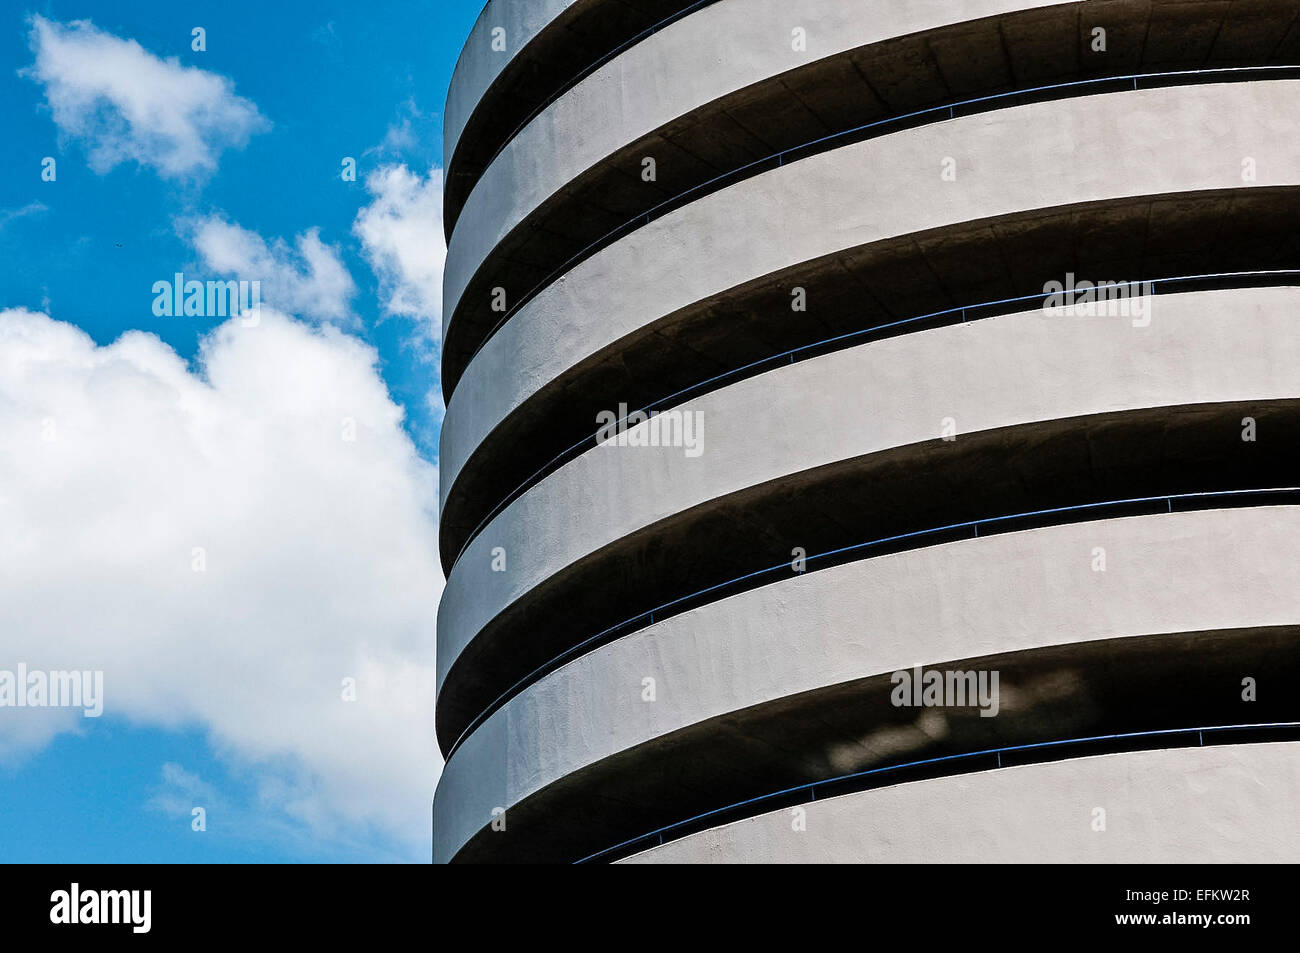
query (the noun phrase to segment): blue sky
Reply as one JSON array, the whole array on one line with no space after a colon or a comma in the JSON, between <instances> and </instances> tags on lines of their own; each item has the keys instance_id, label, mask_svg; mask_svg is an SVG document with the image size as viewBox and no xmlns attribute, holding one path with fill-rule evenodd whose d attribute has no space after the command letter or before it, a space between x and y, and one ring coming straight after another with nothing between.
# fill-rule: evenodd
<instances>
[{"instance_id":1,"label":"blue sky","mask_svg":"<svg viewBox=\"0 0 1300 953\"><path fill-rule=\"evenodd\" d=\"M104 671L104 715L0 708L0 861L302 861L428 859L428 799L435 774L431 691L434 613L441 584L433 548L439 406L436 373L442 106L456 56L481 6L480 0L175 4L152 2L5 4L0 15L0 471L0 665ZM257 327L218 316L155 316L153 284L180 271L189 279L259 279L266 310ZM356 158L356 182L340 177L343 158ZM202 806L207 830L192 831L192 806ZM204 29L206 50L192 50L193 28ZM45 158L54 159L54 181L42 180ZM361 699L342 699L349 678Z\"/></svg>"}]
</instances>

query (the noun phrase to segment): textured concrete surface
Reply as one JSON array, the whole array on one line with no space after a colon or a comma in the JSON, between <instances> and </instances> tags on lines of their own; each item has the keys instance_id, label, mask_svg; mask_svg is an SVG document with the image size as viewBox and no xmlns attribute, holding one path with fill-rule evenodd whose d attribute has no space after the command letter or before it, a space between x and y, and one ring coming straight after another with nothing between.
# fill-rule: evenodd
<instances>
[{"instance_id":1,"label":"textured concrete surface","mask_svg":"<svg viewBox=\"0 0 1300 953\"><path fill-rule=\"evenodd\" d=\"M1256 159L1257 186L1300 184L1300 157L1288 144L1300 136L1300 82L1279 81L1158 89L1023 106L922 127L813 156L733 185L654 221L580 264L517 312L470 363L449 405L441 436L442 493L445 497L467 455L505 415L584 358L696 301L800 262L891 237L999 215L1121 197L1248 187L1242 183L1242 157ZM940 181L943 158L956 159L957 180Z\"/></svg>"},{"instance_id":2,"label":"textured concrete surface","mask_svg":"<svg viewBox=\"0 0 1300 953\"><path fill-rule=\"evenodd\" d=\"M865 558L722 597L595 647L578 645L602 625L771 561L805 533L822 549L892 532L1010 512L1015 501L1088 499L1293 482L1285 449L1300 437L1300 286L1191 292L1148 299L1151 321L1027 311L865 343L721 387L678 408L702 420L700 455L669 447L595 447L535 484L490 521L451 572L438 612L438 738L444 748L491 699L562 648L586 651L516 694L467 737L446 764L434 804L434 860L571 859L717 805L883 763L930 745L959 753L1106 724L1117 730L1238 718L1241 668L1293 682L1300 668L1300 506L1280 504L1126 516L1027 528ZM1078 29L1034 30L1085 9L1134 25L1124 56L1163 69L1266 61L1294 41L1287 4L1040 0L884 0L869 11L849 0L720 0L631 46L546 107L489 163L496 142L526 111L527 87L495 114L491 84L560 84L568 64L517 59L526 44L581 65L655 8L574 0L488 0L456 67L445 112L447 158L465 136L447 218L455 221L444 281L445 383L453 389L441 438L442 506L463 470L486 498L484 470L521 440L538 453L557 437L556 395L594 389L616 409L633 364L647 376L671 362L708 377L745 335L703 334L710 319L771 345L747 292L798 273L871 290L869 249L931 248L979 228L997 238L978 265L956 254L893 262L899 273L928 270L951 295L1006 248L1045 242L1033 222L1088 209L1129 213L1069 219L1051 241L1112 250L1117 268L1082 280L1147 278L1128 269L1185 265L1193 231L1200 266L1223 244L1292 255L1291 238L1231 225L1234 217L1287 219L1261 199L1300 186L1300 80L1255 81L1091 94L928 123L800 159L700 197L592 254L532 298L469 360L487 328L476 296L498 276L542 275L602 221L629 203L620 164L647 140L694 128L679 156L704 166L828 122L809 93L889 97L928 69L913 97L1014 84L1081 54ZM1139 751L918 781L810 803L804 832L781 810L684 837L633 861L1259 861L1300 857L1300 742ZM1006 667L1005 716L942 714L943 732L890 733L921 722L888 703L889 671L975 658ZM868 77L849 52L870 44L893 78ZM1242 444L1238 420L1259 413L1263 444ZM924 293L910 286L888 297L903 314ZM510 835L484 832L497 808L509 809ZM833 81L842 67L870 89L851 93ZM808 52L790 50L790 28L807 25ZM1288 716L1290 698L1260 704L1270 720ZM507 53L489 49L493 28L506 28ZM951 421L957 443L936 440Z\"/></svg>"},{"instance_id":3,"label":"textured concrete surface","mask_svg":"<svg viewBox=\"0 0 1300 953\"><path fill-rule=\"evenodd\" d=\"M841 338L841 347L963 320L959 312L935 320L888 326L899 319L964 304L1038 294L1052 276L1133 273L1147 278L1288 267L1297 261L1293 225L1300 216L1300 185L1135 198L1031 212L872 243L855 250L807 262L688 307L594 355L533 395L488 434L458 471L440 513L440 548L446 572L466 543L507 495L536 481L538 471L562 453L564 463L577 454L565 450L591 435L596 413L624 401L634 408L700 383L702 378L767 357L881 325L884 332ZM803 320L791 320L790 287L805 287L810 308ZM782 361L768 361L738 376L754 376ZM1024 301L1000 308L1007 312L1031 307ZM1077 235L1107 236L1105 241L1077 241ZM970 321L988 314L976 307ZM705 391L725 386L718 378Z\"/></svg>"},{"instance_id":4,"label":"textured concrete surface","mask_svg":"<svg viewBox=\"0 0 1300 953\"><path fill-rule=\"evenodd\" d=\"M438 612L438 686L462 650L496 614L553 574L602 547L670 515L775 478L881 450L939 438L945 417L954 419L960 434L1123 409L1229 401L1285 398L1300 393L1300 335L1296 335L1297 288L1268 288L1157 296L1149 327L1132 327L1132 318L1047 315L1038 311L1003 316L872 343L780 368L711 393L683 407L703 415L703 454L689 458L681 447L596 447L550 475L502 511L471 544L451 574ZM493 549L507 549L509 572L492 571Z\"/></svg>"},{"instance_id":5,"label":"textured concrete surface","mask_svg":"<svg viewBox=\"0 0 1300 953\"><path fill-rule=\"evenodd\" d=\"M582 656L545 677L496 712L456 751L444 769L435 804L435 857L446 860L491 819L492 807L510 807L555 781L612 755L707 718L873 674L950 660L1151 633L1295 624L1300 621L1300 508L1262 507L1135 517L1049 527L868 559L775 583L669 618ZM657 701L651 705L640 699L643 677L656 679ZM1093 547L1106 549L1107 571L1092 571Z\"/></svg>"},{"instance_id":6,"label":"textured concrete surface","mask_svg":"<svg viewBox=\"0 0 1300 953\"><path fill-rule=\"evenodd\" d=\"M469 116L491 84L513 59L515 55L560 14L579 0L487 0L462 50L451 79L444 114L444 167L448 166ZM499 27L505 28L508 41L506 52L492 51L492 30Z\"/></svg>"},{"instance_id":7,"label":"textured concrete surface","mask_svg":"<svg viewBox=\"0 0 1300 953\"><path fill-rule=\"evenodd\" d=\"M882 3L865 17L859 0L721 0L649 36L582 81L533 120L494 160L472 191L450 240L444 276L445 296L444 322L450 320L468 279L502 237L555 191L623 146L710 101L805 64L881 40L1012 11L1059 5L1070 0L913 0ZM791 29L801 25L809 32L806 51L792 50Z\"/></svg>"},{"instance_id":8,"label":"textured concrete surface","mask_svg":"<svg viewBox=\"0 0 1300 953\"><path fill-rule=\"evenodd\" d=\"M1300 853L1300 742L1120 753L929 780L806 804L806 831L794 832L787 808L686 837L627 859L634 863L1292 863ZM1093 830L1096 808L1105 810L1105 831Z\"/></svg>"}]
</instances>

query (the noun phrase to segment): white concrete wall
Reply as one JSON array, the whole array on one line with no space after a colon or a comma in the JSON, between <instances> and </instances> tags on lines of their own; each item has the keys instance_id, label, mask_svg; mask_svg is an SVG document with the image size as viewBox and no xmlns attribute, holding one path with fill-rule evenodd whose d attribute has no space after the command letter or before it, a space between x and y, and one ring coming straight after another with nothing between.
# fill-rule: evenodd
<instances>
[{"instance_id":1,"label":"white concrete wall","mask_svg":"<svg viewBox=\"0 0 1300 953\"><path fill-rule=\"evenodd\" d=\"M462 650L495 615L553 574L585 556L656 521L733 492L825 464L940 437L944 418L954 418L960 434L1120 410L1215 402L1282 399L1300 395L1300 288L1265 288L1155 296L1150 326L1134 327L1130 318L1047 315L1041 310L1001 316L874 342L779 368L705 395L682 408L703 415L703 454L692 459L679 447L596 447L563 466L516 499L482 530L450 573L438 618L438 685ZM500 545L508 552L508 572L492 572L492 550Z\"/></svg>"},{"instance_id":2,"label":"white concrete wall","mask_svg":"<svg viewBox=\"0 0 1300 953\"><path fill-rule=\"evenodd\" d=\"M651 625L576 659L524 690L474 732L446 765L435 803L435 860L450 859L492 816L605 757L719 715L901 667L1112 638L1296 623L1300 602L1300 507L1274 506L1111 519L1040 528L867 559L747 591ZM469 455L492 429L542 387L560 386L574 365L695 302L802 262L897 236L1040 209L1174 193L1300 184L1300 82L1278 81L1113 93L1018 107L923 126L807 158L722 189L637 230L581 263L523 307L470 363L450 403L442 436L443 500ZM484 530L451 574L439 612L438 687L463 648L500 611L574 561L665 516L786 474L935 437L946 416L964 433L1084 415L1219 401L1264 401L1300 397L1299 288L1277 288L1157 297L1151 327L1133 328L1129 319L1019 313L867 344L732 384L685 407L705 413L704 455L692 460L678 448L598 448L570 462L516 500ZM637 860L1293 860L1300 855L1300 748L1276 744L1111 755L921 782L814 803L801 836L781 811L692 835ZM626 144L706 102L814 59L889 37L1010 10L1059 5L1048 0L884 0L869 16L848 0L722 0L627 50L548 108L496 160L470 196L450 249L445 283L446 319L478 265L505 233L555 191ZM449 158L475 105L502 68L574 0L489 0L463 52L447 98L445 151ZM802 61L788 49L789 28L800 14L817 23ZM510 572L490 572L492 547L508 549ZM639 701L643 676L657 678L657 704ZM490 51L490 31L505 26L509 52ZM1108 572L1091 572L1093 546L1107 548ZM1108 832L1092 831L1095 806L1108 808ZM1257 181L1242 183L1241 160L1255 159ZM956 160L957 181L940 180L944 158ZM857 750L841 752L845 772L861 767Z\"/></svg>"},{"instance_id":3,"label":"white concrete wall","mask_svg":"<svg viewBox=\"0 0 1300 953\"><path fill-rule=\"evenodd\" d=\"M775 811L676 840L628 859L628 863L1294 863L1300 852L1300 743L1289 742L1127 752L1049 763L1018 766L861 792L807 804L807 831L793 832L790 809ZM1092 830L1093 810L1105 809L1106 830Z\"/></svg>"},{"instance_id":4,"label":"white concrete wall","mask_svg":"<svg viewBox=\"0 0 1300 953\"><path fill-rule=\"evenodd\" d=\"M462 50L452 76L444 111L444 168L448 166L462 132L470 116L491 84L522 49L576 0L488 0L478 18ZM504 52L492 51L492 30L498 27L506 29L507 48Z\"/></svg>"},{"instance_id":5,"label":"white concrete wall","mask_svg":"<svg viewBox=\"0 0 1300 953\"><path fill-rule=\"evenodd\" d=\"M558 779L636 745L715 716L853 679L973 657L1129 636L1300 623L1300 506L1267 506L1142 516L1069 524L943 544L859 561L773 583L666 619L595 650L550 673L495 712L452 756L444 770L435 802L435 859L446 860L491 819L492 807L510 807ZM656 703L641 701L642 677L656 678ZM1106 549L1107 571L1092 571L1093 547ZM846 750L841 767L845 773L867 767ZM1003 711L1013 710L1018 701L1004 690Z\"/></svg>"},{"instance_id":6,"label":"white concrete wall","mask_svg":"<svg viewBox=\"0 0 1300 953\"><path fill-rule=\"evenodd\" d=\"M586 357L692 303L798 263L884 239L973 220L1083 202L1212 189L1242 188L1242 157L1256 158L1259 186L1300 184L1300 153L1290 145L1300 139L1300 81L1277 81L1156 89L1021 106L909 130L810 157L730 186L648 224L576 266L517 312L471 362L450 401L441 436L442 500L470 452L512 409ZM957 160L957 181L939 179L945 156Z\"/></svg>"},{"instance_id":7,"label":"white concrete wall","mask_svg":"<svg viewBox=\"0 0 1300 953\"><path fill-rule=\"evenodd\" d=\"M1071 0L887 0L875 3L870 16L862 16L862 0L721 0L660 30L598 69L536 117L491 164L472 191L451 238L444 275L444 322L449 321L469 279L501 239L553 193L620 149L704 104L792 69L869 44L1007 12L1060 5ZM807 31L807 51L793 51L790 31L798 25Z\"/></svg>"}]
</instances>

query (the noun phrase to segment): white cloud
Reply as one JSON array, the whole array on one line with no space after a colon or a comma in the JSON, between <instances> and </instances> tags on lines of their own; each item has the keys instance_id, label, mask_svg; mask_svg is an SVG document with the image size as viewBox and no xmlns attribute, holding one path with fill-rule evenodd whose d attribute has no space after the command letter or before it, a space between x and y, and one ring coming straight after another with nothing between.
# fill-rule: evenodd
<instances>
[{"instance_id":1,"label":"white cloud","mask_svg":"<svg viewBox=\"0 0 1300 953\"><path fill-rule=\"evenodd\" d=\"M261 282L262 300L275 307L297 314L324 320L343 321L349 317L350 301L356 290L353 279L334 248L322 242L317 227L297 235L293 248L281 238L269 244L259 235L215 216L182 224L206 268L244 280Z\"/></svg>"},{"instance_id":2,"label":"white cloud","mask_svg":"<svg viewBox=\"0 0 1300 953\"><path fill-rule=\"evenodd\" d=\"M223 761L255 782L264 819L328 838L354 840L370 831L417 859L428 858L429 802L438 769L433 727L435 609L442 583L436 556L436 469L419 458L379 375L374 350L329 326L313 328L264 308L259 326L222 325L205 338L195 371L155 336L133 331L103 347L73 326L27 311L0 311L0 631L4 637L0 668L103 670L105 717L173 728L203 727ZM91 723L74 712L7 709L0 721L0 754L39 747L60 731L82 730ZM344 678L356 678L356 702L341 699ZM171 771L171 787L187 790L189 776Z\"/></svg>"},{"instance_id":3,"label":"white cloud","mask_svg":"<svg viewBox=\"0 0 1300 953\"><path fill-rule=\"evenodd\" d=\"M229 78L198 68L184 66L174 57L163 59L149 52L133 40L119 38L84 20L63 24L34 15L28 39L36 61L24 73L44 85L47 103L62 134L86 141L91 167L101 174L124 162L134 161L169 178L183 178L213 172L222 148L243 148L252 134L270 127L252 102L237 95Z\"/></svg>"},{"instance_id":4,"label":"white cloud","mask_svg":"<svg viewBox=\"0 0 1300 953\"><path fill-rule=\"evenodd\" d=\"M24 206L14 209L0 209L0 230L11 222L32 216L36 216L48 211L48 207L43 203L38 201L33 201Z\"/></svg>"},{"instance_id":5,"label":"white cloud","mask_svg":"<svg viewBox=\"0 0 1300 953\"><path fill-rule=\"evenodd\" d=\"M422 112L413 98L408 98L397 108L397 114L386 130L385 135L379 144L366 149L363 155L380 157L390 162L411 161L416 157L430 153L432 144L436 142L441 129L441 116L436 113Z\"/></svg>"},{"instance_id":6,"label":"white cloud","mask_svg":"<svg viewBox=\"0 0 1300 953\"><path fill-rule=\"evenodd\" d=\"M185 770L183 766L173 762L162 764L161 773L162 783L151 798L149 805L174 817L193 817L193 810L196 806L203 807L206 812L212 812L214 808L225 806L221 793L196 774Z\"/></svg>"},{"instance_id":7,"label":"white cloud","mask_svg":"<svg viewBox=\"0 0 1300 953\"><path fill-rule=\"evenodd\" d=\"M418 318L433 341L440 337L442 280L446 249L441 226L442 212L443 171L435 166L424 178L403 164L383 166L366 178L366 187L373 199L359 211L352 229L362 243L363 253L379 280L384 309L389 314Z\"/></svg>"}]
</instances>

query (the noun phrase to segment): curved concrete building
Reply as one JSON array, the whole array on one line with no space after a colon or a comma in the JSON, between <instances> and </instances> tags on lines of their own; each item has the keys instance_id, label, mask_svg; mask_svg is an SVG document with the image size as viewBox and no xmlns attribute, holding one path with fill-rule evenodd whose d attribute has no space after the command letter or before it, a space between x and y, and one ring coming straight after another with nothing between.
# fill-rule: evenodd
<instances>
[{"instance_id":1,"label":"curved concrete building","mask_svg":"<svg viewBox=\"0 0 1300 953\"><path fill-rule=\"evenodd\" d=\"M489 0L464 49L447 99L441 549L447 584L438 613L437 735L447 763L434 800L434 860L442 862L1300 861L1296 819L1300 773L1300 423L1300 0L878 0L629 0Z\"/></svg>"}]
</instances>

